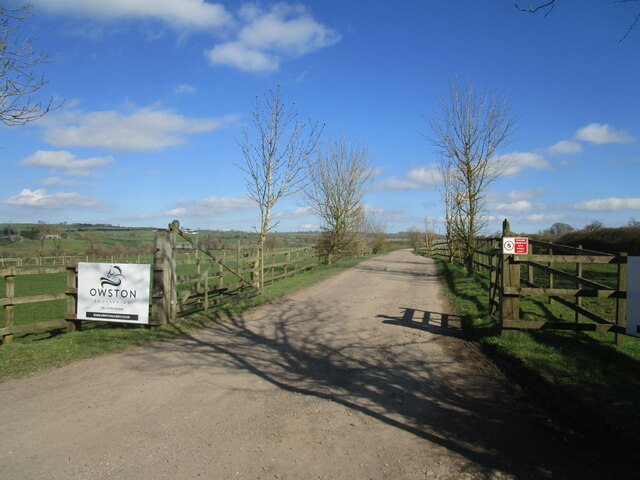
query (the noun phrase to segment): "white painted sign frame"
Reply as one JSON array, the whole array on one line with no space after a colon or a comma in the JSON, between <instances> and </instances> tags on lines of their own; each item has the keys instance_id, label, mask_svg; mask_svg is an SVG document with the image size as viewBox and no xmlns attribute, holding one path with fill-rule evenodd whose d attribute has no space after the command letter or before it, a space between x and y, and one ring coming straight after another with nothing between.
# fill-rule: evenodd
<instances>
[{"instance_id":1,"label":"white painted sign frame","mask_svg":"<svg viewBox=\"0 0 640 480\"><path fill-rule=\"evenodd\" d=\"M77 320L102 321L124 323L149 324L150 272L150 264L133 264L91 263L79 262L78 267L78 289Z\"/></svg>"},{"instance_id":2,"label":"white painted sign frame","mask_svg":"<svg viewBox=\"0 0 640 480\"><path fill-rule=\"evenodd\" d=\"M640 257L636 256L631 256L627 258L627 302L626 331L628 335L636 336L640 336L639 326L640 328Z\"/></svg>"}]
</instances>

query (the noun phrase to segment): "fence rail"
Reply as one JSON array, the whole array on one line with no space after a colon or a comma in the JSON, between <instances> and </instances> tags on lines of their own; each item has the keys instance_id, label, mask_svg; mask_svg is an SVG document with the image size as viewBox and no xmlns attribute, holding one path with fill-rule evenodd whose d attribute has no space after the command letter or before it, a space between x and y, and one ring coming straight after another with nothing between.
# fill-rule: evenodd
<instances>
[{"instance_id":1,"label":"fence rail","mask_svg":"<svg viewBox=\"0 0 640 480\"><path fill-rule=\"evenodd\" d=\"M141 259L137 256L129 257L130 262L122 262L120 257L106 257L107 261L111 260L122 263L134 263L139 259L152 264L152 287L150 303L151 312L149 324L160 325L174 320L178 314L183 315L224 303L236 299L259 294L263 284L294 275L318 265L318 260L312 247L304 247L287 250L281 249L263 253L257 245L239 245L234 249L217 250L209 252L199 249L188 252L179 246L179 225L174 229L156 231L154 258ZM77 319L77 262L72 262L62 266L47 267L37 266L14 266L0 269L0 305L3 314L0 320L0 335L3 344L11 342L15 334L66 327L68 332L82 328L82 320ZM24 312L16 317L16 308L36 306L44 302L58 306L50 308L44 313L46 320L33 322ZM17 280L27 275L44 285L41 292L32 292ZM66 300L66 307L52 303ZM54 277L66 272L66 280ZM43 310L39 310L35 317L43 318ZM81 260L97 260L82 256Z\"/></svg>"},{"instance_id":2,"label":"fence rail","mask_svg":"<svg viewBox=\"0 0 640 480\"><path fill-rule=\"evenodd\" d=\"M490 282L488 303L489 313L504 330L515 329L558 329L614 332L616 344L623 345L626 329L627 267L627 253L613 254L529 239L530 251L528 255L505 255L502 251L501 238L477 238L477 246L474 256L474 264L479 272L489 276ZM520 300L524 297L546 297L549 303L556 302L574 312L573 321L523 319ZM582 304L585 298L608 300L612 302L610 306L611 314L606 316L591 310ZM451 252L446 244L435 244L429 253L450 258ZM587 278L586 273L589 268L600 273L601 278Z\"/></svg>"}]
</instances>

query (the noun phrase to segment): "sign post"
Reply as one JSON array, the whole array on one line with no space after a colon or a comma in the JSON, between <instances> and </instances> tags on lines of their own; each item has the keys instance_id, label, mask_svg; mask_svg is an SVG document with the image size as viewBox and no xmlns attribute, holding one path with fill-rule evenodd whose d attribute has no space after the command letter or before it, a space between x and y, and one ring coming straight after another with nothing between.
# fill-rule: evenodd
<instances>
[{"instance_id":1,"label":"sign post","mask_svg":"<svg viewBox=\"0 0 640 480\"><path fill-rule=\"evenodd\" d=\"M149 324L150 264L121 264L117 265L101 263L78 263L78 293L77 316L78 320L107 321L112 322Z\"/></svg>"}]
</instances>

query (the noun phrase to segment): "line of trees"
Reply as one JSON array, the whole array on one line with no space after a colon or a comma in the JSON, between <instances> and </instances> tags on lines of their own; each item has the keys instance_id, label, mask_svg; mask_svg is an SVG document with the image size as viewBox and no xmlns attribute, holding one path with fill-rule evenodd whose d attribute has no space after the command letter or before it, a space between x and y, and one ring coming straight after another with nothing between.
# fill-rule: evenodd
<instances>
[{"instance_id":1,"label":"line of trees","mask_svg":"<svg viewBox=\"0 0 640 480\"><path fill-rule=\"evenodd\" d=\"M362 198L371 179L371 170L367 149L344 135L335 140L328 140L320 144L323 126L316 122L304 123L298 120L296 105L286 106L279 84L257 99L252 113L252 133L245 129L242 147L244 162L238 167L243 171L248 194L258 207L260 215L258 231L260 244L264 247L269 234L279 223L273 220L273 209L280 199L304 191L304 205L320 218L322 234L317 244L318 254L327 264L339 258L364 252L365 234L371 233L374 239L372 249L380 252L384 247L384 225L367 218Z\"/></svg>"}]
</instances>

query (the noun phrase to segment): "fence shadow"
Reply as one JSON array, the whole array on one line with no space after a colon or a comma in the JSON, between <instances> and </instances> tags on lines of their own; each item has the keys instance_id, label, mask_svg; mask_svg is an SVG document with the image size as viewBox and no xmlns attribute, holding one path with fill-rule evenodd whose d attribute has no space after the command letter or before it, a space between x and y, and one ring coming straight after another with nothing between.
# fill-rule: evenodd
<instances>
[{"instance_id":1,"label":"fence shadow","mask_svg":"<svg viewBox=\"0 0 640 480\"><path fill-rule=\"evenodd\" d=\"M406 307L402 307L403 312L401 316L397 317L379 314L377 318L384 318L383 324L394 325L424 331L435 334L449 336L466 340L467 336L462 329L462 317L452 314L435 312Z\"/></svg>"}]
</instances>

